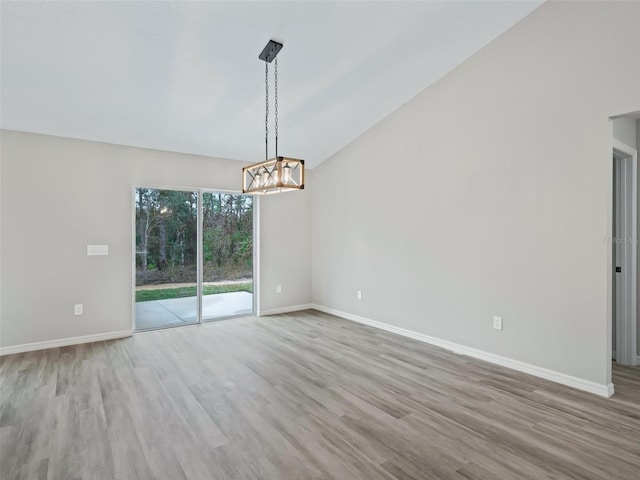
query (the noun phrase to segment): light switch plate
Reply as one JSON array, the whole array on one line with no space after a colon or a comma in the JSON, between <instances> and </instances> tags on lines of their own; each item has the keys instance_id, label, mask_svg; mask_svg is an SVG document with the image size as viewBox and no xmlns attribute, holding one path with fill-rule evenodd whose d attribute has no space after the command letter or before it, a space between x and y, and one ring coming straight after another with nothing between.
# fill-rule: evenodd
<instances>
[{"instance_id":1,"label":"light switch plate","mask_svg":"<svg viewBox=\"0 0 640 480\"><path fill-rule=\"evenodd\" d=\"M502 330L503 328L503 321L502 317L498 316L494 316L493 319L493 328L498 330Z\"/></svg>"},{"instance_id":2,"label":"light switch plate","mask_svg":"<svg viewBox=\"0 0 640 480\"><path fill-rule=\"evenodd\" d=\"M87 248L87 255L89 256L93 256L108 255L108 245L88 245Z\"/></svg>"}]
</instances>

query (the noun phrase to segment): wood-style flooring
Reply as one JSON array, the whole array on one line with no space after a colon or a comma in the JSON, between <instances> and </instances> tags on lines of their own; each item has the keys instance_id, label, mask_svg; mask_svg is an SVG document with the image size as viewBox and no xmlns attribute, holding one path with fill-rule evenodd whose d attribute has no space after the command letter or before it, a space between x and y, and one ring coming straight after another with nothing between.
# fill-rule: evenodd
<instances>
[{"instance_id":1,"label":"wood-style flooring","mask_svg":"<svg viewBox=\"0 0 640 480\"><path fill-rule=\"evenodd\" d=\"M55 480L132 479L202 480L219 479L321 480L506 479L640 479L640 369L614 367L615 396L609 400L314 311L286 315L230 320L212 324L140 334L126 339L7 356L0 359L1 386L0 435L1 479Z\"/></svg>"}]
</instances>

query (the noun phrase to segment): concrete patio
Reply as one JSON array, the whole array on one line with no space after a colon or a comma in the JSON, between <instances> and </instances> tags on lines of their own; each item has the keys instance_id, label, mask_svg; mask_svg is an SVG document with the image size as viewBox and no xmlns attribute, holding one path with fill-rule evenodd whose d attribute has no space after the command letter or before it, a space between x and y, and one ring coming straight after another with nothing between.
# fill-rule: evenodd
<instances>
[{"instance_id":1,"label":"concrete patio","mask_svg":"<svg viewBox=\"0 0 640 480\"><path fill-rule=\"evenodd\" d=\"M135 323L137 331L164 327L190 324L197 322L197 315L198 309L197 296L182 298L136 302L135 315ZM248 292L232 292L203 296L202 317L203 321L219 318L253 313L253 294Z\"/></svg>"}]
</instances>

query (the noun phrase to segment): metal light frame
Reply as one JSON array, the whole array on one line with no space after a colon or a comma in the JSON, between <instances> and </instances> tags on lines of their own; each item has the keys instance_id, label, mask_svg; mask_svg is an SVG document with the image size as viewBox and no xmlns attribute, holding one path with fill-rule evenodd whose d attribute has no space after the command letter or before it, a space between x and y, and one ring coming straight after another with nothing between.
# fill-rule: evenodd
<instances>
[{"instance_id":1,"label":"metal light frame","mask_svg":"<svg viewBox=\"0 0 640 480\"><path fill-rule=\"evenodd\" d=\"M251 165L243 168L243 193L248 194L269 194L304 189L304 160L280 156L275 158Z\"/></svg>"},{"instance_id":2,"label":"metal light frame","mask_svg":"<svg viewBox=\"0 0 640 480\"><path fill-rule=\"evenodd\" d=\"M265 160L261 162L244 167L242 171L242 194L271 194L304 189L305 174L304 169L304 160L297 159L278 155L278 86L277 59L275 63L275 143L276 157L268 159L268 121L269 115L268 66L275 58L284 45L271 39L258 57L265 62L266 109L265 118Z\"/></svg>"}]
</instances>

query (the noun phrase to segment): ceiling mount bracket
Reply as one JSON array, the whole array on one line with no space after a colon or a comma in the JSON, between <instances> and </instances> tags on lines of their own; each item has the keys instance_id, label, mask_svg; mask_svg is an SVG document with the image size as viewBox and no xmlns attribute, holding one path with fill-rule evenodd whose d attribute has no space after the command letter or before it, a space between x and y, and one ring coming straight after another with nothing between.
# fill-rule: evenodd
<instances>
[{"instance_id":1,"label":"ceiling mount bracket","mask_svg":"<svg viewBox=\"0 0 640 480\"><path fill-rule=\"evenodd\" d=\"M279 52L283 48L283 44L275 41L274 40L270 40L259 55L259 59L264 61L270 63L274 60Z\"/></svg>"}]
</instances>

